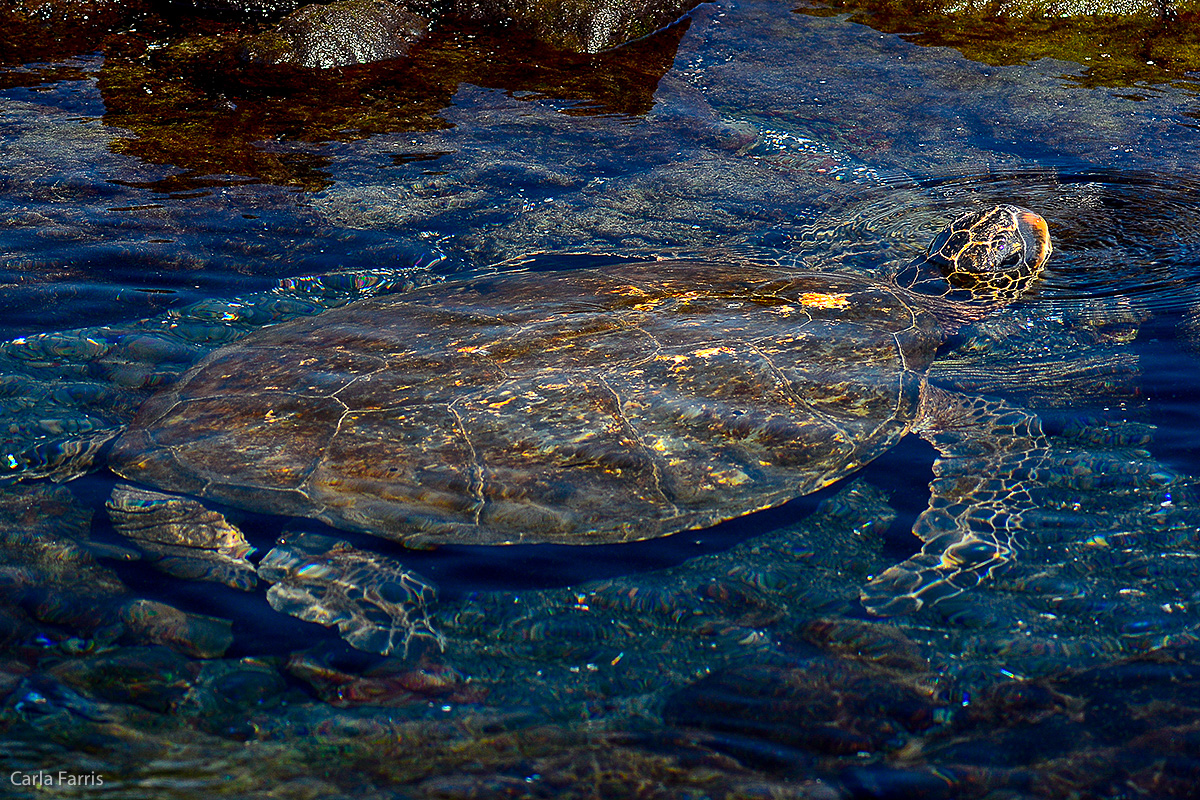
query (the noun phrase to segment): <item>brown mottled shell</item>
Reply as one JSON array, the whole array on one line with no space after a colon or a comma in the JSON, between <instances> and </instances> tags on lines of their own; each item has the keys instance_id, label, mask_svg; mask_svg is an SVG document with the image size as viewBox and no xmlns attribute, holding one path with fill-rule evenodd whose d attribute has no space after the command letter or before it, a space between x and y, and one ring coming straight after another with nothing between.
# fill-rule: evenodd
<instances>
[{"instance_id":1,"label":"brown mottled shell","mask_svg":"<svg viewBox=\"0 0 1200 800\"><path fill-rule=\"evenodd\" d=\"M372 299L270 328L214 353L146 404L111 454L113 469L125 478L258 511L307 517L411 544L549 542L581 544L639 540L712 525L816 490L851 472L893 445L914 423L923 372L943 335L934 318L903 292L855 276L797 272L729 263L657 262L587 270L504 275L435 286L417 292Z\"/></svg>"}]
</instances>

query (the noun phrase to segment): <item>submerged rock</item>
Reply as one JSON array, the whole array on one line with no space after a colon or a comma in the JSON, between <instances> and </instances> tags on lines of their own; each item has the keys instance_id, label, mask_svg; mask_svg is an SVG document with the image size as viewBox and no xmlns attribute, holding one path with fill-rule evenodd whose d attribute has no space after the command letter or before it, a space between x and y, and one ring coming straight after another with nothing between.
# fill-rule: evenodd
<instances>
[{"instance_id":1,"label":"submerged rock","mask_svg":"<svg viewBox=\"0 0 1200 800\"><path fill-rule=\"evenodd\" d=\"M232 643L232 622L223 619L188 613L163 603L143 599L134 601L121 610L121 618L131 633L154 644L160 644L185 655L198 658L217 658L223 655Z\"/></svg>"},{"instance_id":2,"label":"submerged rock","mask_svg":"<svg viewBox=\"0 0 1200 800\"><path fill-rule=\"evenodd\" d=\"M922 675L895 672L851 659L821 656L786 665L752 664L717 671L671 696L664 707L664 719L670 724L716 733L727 750L751 761L762 761L766 751L785 761L803 763L807 756L845 756L898 748L910 735L922 733L935 725L936 712L942 704L921 683ZM772 743L775 748L750 747L755 740Z\"/></svg>"},{"instance_id":3,"label":"submerged rock","mask_svg":"<svg viewBox=\"0 0 1200 800\"><path fill-rule=\"evenodd\" d=\"M396 659L386 660L360 673L339 669L320 654L294 653L284 667L294 677L311 686L321 700L336 706L346 707L366 705L397 707L439 698L456 703L480 701L486 692L467 686L468 679L451 667L423 660L415 666Z\"/></svg>"},{"instance_id":4,"label":"submerged rock","mask_svg":"<svg viewBox=\"0 0 1200 800\"><path fill-rule=\"evenodd\" d=\"M199 665L164 647L128 647L64 661L47 670L50 676L75 690L116 703L133 704L152 711L167 712L175 708L187 695L199 671Z\"/></svg>"},{"instance_id":5,"label":"submerged rock","mask_svg":"<svg viewBox=\"0 0 1200 800\"><path fill-rule=\"evenodd\" d=\"M115 626L117 605L123 601L126 589L113 571L97 562L91 553L90 513L66 487L41 483L6 485L0 493L0 652L29 640L83 646L90 639L110 639L119 633Z\"/></svg>"},{"instance_id":6,"label":"submerged rock","mask_svg":"<svg viewBox=\"0 0 1200 800\"><path fill-rule=\"evenodd\" d=\"M323 69L395 59L405 55L413 43L423 38L429 27L429 21L387 0L344 0L326 6L318 4L308 5L283 19L277 26L252 37L242 47L242 57L247 61L266 64L284 64Z\"/></svg>"}]
</instances>

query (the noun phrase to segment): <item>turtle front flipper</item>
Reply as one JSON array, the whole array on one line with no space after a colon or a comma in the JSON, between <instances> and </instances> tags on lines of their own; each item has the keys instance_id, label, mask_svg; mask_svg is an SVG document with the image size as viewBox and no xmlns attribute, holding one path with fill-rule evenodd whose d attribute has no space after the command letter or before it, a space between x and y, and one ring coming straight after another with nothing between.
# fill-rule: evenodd
<instances>
[{"instance_id":1,"label":"turtle front flipper","mask_svg":"<svg viewBox=\"0 0 1200 800\"><path fill-rule=\"evenodd\" d=\"M1034 509L1033 489L1042 482L1048 446L1038 418L1003 402L955 394L927 384L923 389L919 421L914 430L937 449L929 506L914 524L914 532L924 543L920 552L873 578L861 592L862 605L872 614L890 616L911 613L962 594L998 573L1013 561L1018 537L1023 530L1022 515Z\"/></svg>"}]
</instances>

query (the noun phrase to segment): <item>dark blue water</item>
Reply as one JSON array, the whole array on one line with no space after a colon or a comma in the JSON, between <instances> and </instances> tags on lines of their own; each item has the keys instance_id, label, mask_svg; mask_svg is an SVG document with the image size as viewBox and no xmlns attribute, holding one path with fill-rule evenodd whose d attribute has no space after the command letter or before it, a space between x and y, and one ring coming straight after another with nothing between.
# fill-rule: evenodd
<instances>
[{"instance_id":1,"label":"dark blue water","mask_svg":"<svg viewBox=\"0 0 1200 800\"><path fill-rule=\"evenodd\" d=\"M833 16L812 16L769 1L704 5L683 24L627 50L590 59L517 52L492 69L479 32L440 33L420 69L401 63L320 79L318 97L222 78L176 108L126 91L168 80L122 50L0 69L0 407L7 478L0 486L2 760L12 770L103 774L110 797L299 796L312 787L322 796L630 796L636 785L660 786L665 796L973 796L979 786L1012 796L1183 797L1194 783L1200 554L1200 188L1193 77L1135 87L1099 86L1081 64L1047 59L998 67ZM106 438L126 428L139 405L205 354L265 326L373 294L497 270L566 271L610 262L684 256L853 272L884 280L964 208L1014 202L1046 217L1056 249L1041 283L1018 303L958 331L941 348L930 379L946 389L1000 399L1039 416L1049 439L1048 462L1012 568L937 610L884 620L868 615L857 598L868 579L920 549L912 527L929 502L936 450L915 436L824 491L707 529L629 545L469 547L417 551L306 521L229 509L259 564L280 538L304 530L348 542L375 567L302 608L336 607L386 570L411 569L439 588L427 635L385 656L347 645L337 630L272 610L265 582L250 592L169 574L120 534L105 508L118 478L104 464ZM158 628L130 617L135 600L161 602ZM91 465L67 457L87 441L100 443ZM215 653L201 650L212 625L229 635Z\"/></svg>"}]
</instances>

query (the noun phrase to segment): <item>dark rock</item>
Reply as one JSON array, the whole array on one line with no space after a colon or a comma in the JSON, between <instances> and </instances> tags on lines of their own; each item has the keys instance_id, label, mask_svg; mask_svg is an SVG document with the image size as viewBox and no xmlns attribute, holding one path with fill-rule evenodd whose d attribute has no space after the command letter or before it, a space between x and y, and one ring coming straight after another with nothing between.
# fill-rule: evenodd
<instances>
[{"instance_id":1,"label":"dark rock","mask_svg":"<svg viewBox=\"0 0 1200 800\"><path fill-rule=\"evenodd\" d=\"M82 694L50 674L42 673L32 673L23 678L5 700L6 709L27 717L55 718L59 720L70 718L105 722L110 716L105 704Z\"/></svg>"},{"instance_id":2,"label":"dark rock","mask_svg":"<svg viewBox=\"0 0 1200 800\"><path fill-rule=\"evenodd\" d=\"M251 38L243 45L242 56L248 61L266 64L286 64L323 69L395 59L405 55L413 43L423 38L429 27L429 21L385 0L346 0L326 6L308 5L285 18L275 27Z\"/></svg>"},{"instance_id":3,"label":"dark rock","mask_svg":"<svg viewBox=\"0 0 1200 800\"><path fill-rule=\"evenodd\" d=\"M232 623L227 620L184 612L171 606L151 600L141 599L132 602L122 609L121 616L130 633L151 643L164 645L182 654L198 658L216 658L222 656L232 643Z\"/></svg>"},{"instance_id":4,"label":"dark rock","mask_svg":"<svg viewBox=\"0 0 1200 800\"><path fill-rule=\"evenodd\" d=\"M128 21L132 16L147 11L148 4L143 2L120 0L3 0L0 4L0 10L49 26L61 25L94 28L110 28Z\"/></svg>"},{"instance_id":5,"label":"dark rock","mask_svg":"<svg viewBox=\"0 0 1200 800\"><path fill-rule=\"evenodd\" d=\"M828 756L843 756L877 752L933 726L937 702L907 679L871 665L820 656L791 666L749 665L718 671L673 695L664 706L664 718L668 723L718 734L711 744L720 749L730 737L737 743L733 751L744 758L752 741Z\"/></svg>"},{"instance_id":6,"label":"dark rock","mask_svg":"<svg viewBox=\"0 0 1200 800\"><path fill-rule=\"evenodd\" d=\"M0 63L17 63L59 59L98 48L110 32L126 24L147 11L148 3L140 0L0 0Z\"/></svg>"},{"instance_id":7,"label":"dark rock","mask_svg":"<svg viewBox=\"0 0 1200 800\"><path fill-rule=\"evenodd\" d=\"M130 703L153 711L164 712L172 710L188 693L198 673L198 666L164 647L130 647L98 654L84 658L68 660L54 666L49 672L52 677L77 690L118 703Z\"/></svg>"},{"instance_id":8,"label":"dark rock","mask_svg":"<svg viewBox=\"0 0 1200 800\"><path fill-rule=\"evenodd\" d=\"M107 636L114 621L115 605L123 600L125 588L113 571L97 563L91 553L89 535L91 514L67 488L44 483L8 484L0 495L0 620L0 643L40 634L58 642L73 637Z\"/></svg>"},{"instance_id":9,"label":"dark rock","mask_svg":"<svg viewBox=\"0 0 1200 800\"><path fill-rule=\"evenodd\" d=\"M130 130L133 135L111 145L120 153L148 162L180 168L153 187L159 191L191 190L208 185L209 175L247 175L261 181L320 190L330 185L325 148L299 147L287 140L346 141L380 134L435 130L448 127L442 113L462 83L565 100L581 109L578 113L641 115L652 109L658 80L672 67L685 23L599 56L560 53L548 55L545 47L496 32L441 24L408 57L365 69L314 70L236 63L236 56L226 57L224 37L193 37L152 49L131 37L120 48L108 47L98 81L105 108L105 124ZM189 313L174 330L178 338L208 347L235 335L238 325ZM413 213L439 213L440 194L410 196ZM283 136L283 141L268 153L260 144ZM92 365L102 365L116 354L115 348Z\"/></svg>"},{"instance_id":10,"label":"dark rock","mask_svg":"<svg viewBox=\"0 0 1200 800\"><path fill-rule=\"evenodd\" d=\"M579 52L594 53L613 48L648 35L673 23L700 4L698 0L563 0L450 0L447 11L463 18L487 24L503 24L507 22L554 46Z\"/></svg>"},{"instance_id":11,"label":"dark rock","mask_svg":"<svg viewBox=\"0 0 1200 800\"><path fill-rule=\"evenodd\" d=\"M841 777L854 798L876 798L880 800L934 800L953 796L958 786L954 776L946 771L920 767L907 769L880 765L847 769Z\"/></svg>"},{"instance_id":12,"label":"dark rock","mask_svg":"<svg viewBox=\"0 0 1200 800\"><path fill-rule=\"evenodd\" d=\"M265 713L275 718L284 717L289 695L297 701L303 702L298 691L291 695L286 680L270 660L253 658L239 659L222 659L203 662L200 666L200 672L179 712L190 719L201 730L229 739L247 741L257 738L260 734L259 723L255 718Z\"/></svg>"},{"instance_id":13,"label":"dark rock","mask_svg":"<svg viewBox=\"0 0 1200 800\"><path fill-rule=\"evenodd\" d=\"M295 11L304 5L303 0L167 0L167 5L174 10L185 13L189 12L218 17L245 20L262 20L277 19Z\"/></svg>"}]
</instances>

